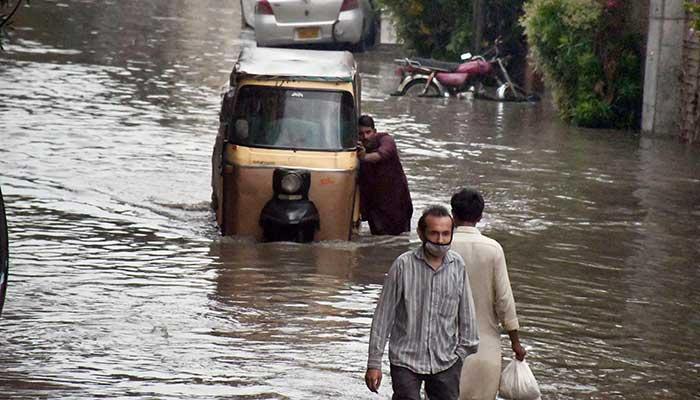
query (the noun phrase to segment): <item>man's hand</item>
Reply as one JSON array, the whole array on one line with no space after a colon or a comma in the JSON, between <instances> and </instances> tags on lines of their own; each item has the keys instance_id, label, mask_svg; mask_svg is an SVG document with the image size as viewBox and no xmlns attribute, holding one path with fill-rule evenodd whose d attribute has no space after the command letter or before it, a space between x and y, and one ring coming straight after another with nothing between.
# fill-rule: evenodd
<instances>
[{"instance_id":1,"label":"man's hand","mask_svg":"<svg viewBox=\"0 0 700 400\"><path fill-rule=\"evenodd\" d=\"M368 368L365 375L365 381L367 386L370 391L377 393L381 383L382 378L382 374L381 370L373 368Z\"/></svg>"},{"instance_id":2,"label":"man's hand","mask_svg":"<svg viewBox=\"0 0 700 400\"><path fill-rule=\"evenodd\" d=\"M516 357L519 361L523 361L527 353L527 352L522 345L518 342L514 343L512 343L512 349L514 352Z\"/></svg>"},{"instance_id":3,"label":"man's hand","mask_svg":"<svg viewBox=\"0 0 700 400\"><path fill-rule=\"evenodd\" d=\"M356 147L356 148L358 159L362 160L365 158L366 154L366 149L362 143L360 142L359 141Z\"/></svg>"},{"instance_id":4,"label":"man's hand","mask_svg":"<svg viewBox=\"0 0 700 400\"><path fill-rule=\"evenodd\" d=\"M507 331L511 342L511 347L514 352L516 357L519 361L523 361L527 353L527 352L522 346L519 339L518 330Z\"/></svg>"}]
</instances>

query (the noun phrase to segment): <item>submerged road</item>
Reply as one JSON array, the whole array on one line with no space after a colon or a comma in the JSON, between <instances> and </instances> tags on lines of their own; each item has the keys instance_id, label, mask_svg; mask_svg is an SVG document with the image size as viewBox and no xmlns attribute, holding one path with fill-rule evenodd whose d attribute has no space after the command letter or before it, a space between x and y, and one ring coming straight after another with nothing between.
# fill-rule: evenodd
<instances>
[{"instance_id":1,"label":"submerged road","mask_svg":"<svg viewBox=\"0 0 700 400\"><path fill-rule=\"evenodd\" d=\"M220 238L209 209L210 156L217 125L220 86L225 83L240 47L253 44L254 32L241 30L238 2L211 0L196 1L35 1L21 11L17 28L0 59L0 179L9 222L11 261L10 287L0 323L0 397L16 399L52 398L293 399L373 399L363 381L371 316L385 273L394 257L419 243L415 232L398 238L370 237L366 224L355 241L308 244L256 244L240 238ZM375 116L379 129L391 132L396 139L414 200L414 228L422 207L447 202L452 191L468 183L483 189L488 203L481 229L504 244L528 358L546 399L697 399L700 287L700 152L695 148L625 132L577 129L561 124L546 101L538 104L504 104L464 99L414 99L389 97L396 85L392 62L399 52L379 49L358 56L363 79L363 111ZM390 382L386 377L378 398L389 398Z\"/></svg>"}]
</instances>

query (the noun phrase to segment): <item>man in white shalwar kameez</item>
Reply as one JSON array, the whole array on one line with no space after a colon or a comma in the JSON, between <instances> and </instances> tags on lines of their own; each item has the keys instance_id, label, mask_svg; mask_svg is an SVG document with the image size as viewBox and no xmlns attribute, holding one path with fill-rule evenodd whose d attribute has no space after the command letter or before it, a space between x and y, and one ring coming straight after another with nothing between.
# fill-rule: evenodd
<instances>
[{"instance_id":1,"label":"man in white shalwar kameez","mask_svg":"<svg viewBox=\"0 0 700 400\"><path fill-rule=\"evenodd\" d=\"M460 380L460 400L492 400L496 398L501 377L501 345L500 341L501 325L508 333L516 359L523 360L527 351L521 346L518 334L519 324L516 313L516 309L508 274L503 249L498 242L481 234L476 225L481 219L484 207L484 199L476 189L468 188L458 191L451 199L452 213L456 227L451 248L459 253L464 259L472 291L479 330L480 343L478 352L465 359Z\"/></svg>"}]
</instances>

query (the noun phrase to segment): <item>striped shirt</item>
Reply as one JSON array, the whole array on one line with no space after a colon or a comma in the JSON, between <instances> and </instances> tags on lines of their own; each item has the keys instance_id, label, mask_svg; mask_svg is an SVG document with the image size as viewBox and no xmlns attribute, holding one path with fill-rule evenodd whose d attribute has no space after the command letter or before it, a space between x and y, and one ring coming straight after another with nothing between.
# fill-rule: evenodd
<instances>
[{"instance_id":1,"label":"striped shirt","mask_svg":"<svg viewBox=\"0 0 700 400\"><path fill-rule=\"evenodd\" d=\"M374 315L370 334L368 368L381 369L381 362L386 342L389 337L389 361L393 365L407 368L418 374L434 374L450 368L459 358L463 359L477 351L479 339L471 290L463 259L455 252L449 251L436 271L426 262L422 246L397 257L386 276L381 294Z\"/></svg>"}]
</instances>

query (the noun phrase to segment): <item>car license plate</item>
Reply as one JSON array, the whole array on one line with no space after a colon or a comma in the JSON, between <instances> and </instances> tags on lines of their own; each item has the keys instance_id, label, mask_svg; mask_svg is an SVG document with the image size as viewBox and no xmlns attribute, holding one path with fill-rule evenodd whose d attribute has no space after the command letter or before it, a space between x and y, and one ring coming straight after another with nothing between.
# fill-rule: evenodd
<instances>
[{"instance_id":1,"label":"car license plate","mask_svg":"<svg viewBox=\"0 0 700 400\"><path fill-rule=\"evenodd\" d=\"M320 37L320 28L316 27L306 27L302 28L298 28L296 29L297 39L305 40L306 39L316 39Z\"/></svg>"}]
</instances>

